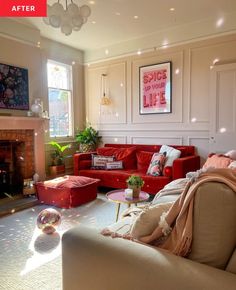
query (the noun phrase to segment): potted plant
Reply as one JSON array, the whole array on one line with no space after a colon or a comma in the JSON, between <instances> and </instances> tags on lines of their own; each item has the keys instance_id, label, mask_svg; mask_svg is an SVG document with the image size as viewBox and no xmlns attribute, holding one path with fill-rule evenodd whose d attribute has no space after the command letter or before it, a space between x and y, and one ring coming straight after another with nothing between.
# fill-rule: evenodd
<instances>
[{"instance_id":1,"label":"potted plant","mask_svg":"<svg viewBox=\"0 0 236 290\"><path fill-rule=\"evenodd\" d=\"M141 191L141 187L144 185L144 181L143 180L140 176L136 175L132 175L126 180L128 188L133 189L133 198L135 198L139 197L140 191Z\"/></svg>"},{"instance_id":2,"label":"potted plant","mask_svg":"<svg viewBox=\"0 0 236 290\"><path fill-rule=\"evenodd\" d=\"M83 130L79 131L76 135L76 140L79 144L80 148L80 151L83 152L95 151L100 142L102 137L100 136L99 135L98 131L97 131L89 125Z\"/></svg>"},{"instance_id":3,"label":"potted plant","mask_svg":"<svg viewBox=\"0 0 236 290\"><path fill-rule=\"evenodd\" d=\"M69 148L70 148L70 144L69 144L62 146L57 142L55 141L51 141L49 144L54 147L54 151L51 154L52 162L51 160L51 165L49 168L50 175L54 176L58 174L61 174L65 172L65 167L64 160L65 156L64 155L64 151Z\"/></svg>"}]
</instances>

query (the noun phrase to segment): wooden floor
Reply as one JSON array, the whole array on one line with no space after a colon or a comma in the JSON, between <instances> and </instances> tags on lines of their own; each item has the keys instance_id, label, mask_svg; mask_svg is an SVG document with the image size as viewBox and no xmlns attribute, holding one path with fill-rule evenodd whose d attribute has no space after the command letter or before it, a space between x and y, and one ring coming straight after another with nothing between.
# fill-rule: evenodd
<instances>
[{"instance_id":1,"label":"wooden floor","mask_svg":"<svg viewBox=\"0 0 236 290\"><path fill-rule=\"evenodd\" d=\"M39 202L36 196L33 195L31 196L18 195L11 197L7 197L0 199L0 217L11 214L17 211L23 210L24 209L29 208L35 205L39 204Z\"/></svg>"}]
</instances>

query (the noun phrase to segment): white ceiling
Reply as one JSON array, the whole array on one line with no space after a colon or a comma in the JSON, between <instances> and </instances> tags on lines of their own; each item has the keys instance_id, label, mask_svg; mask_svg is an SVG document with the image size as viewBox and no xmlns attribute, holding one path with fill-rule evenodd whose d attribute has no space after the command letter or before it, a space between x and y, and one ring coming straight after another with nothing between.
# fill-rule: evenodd
<instances>
[{"instance_id":1,"label":"white ceiling","mask_svg":"<svg viewBox=\"0 0 236 290\"><path fill-rule=\"evenodd\" d=\"M60 32L60 30L44 24L41 18L22 18L17 20L34 27L40 30L41 36L57 41L81 50L90 51L94 51L107 48L125 43L146 37L162 31L162 40L168 39L168 31L181 27L187 27L191 28L191 24L195 24L192 34L195 39L195 34L199 37L211 33L210 28L216 33L231 31L235 30L235 20L232 22L232 17L236 12L236 0L145 0L94 0L95 4L90 4L90 0L74 0L72 1L80 6L86 4L90 6L92 11L91 15L80 31L73 31L70 36L66 36ZM218 19L222 19L222 25L217 25ZM57 1L55 0L48 0L49 5ZM60 0L60 3L64 4L66 0ZM133 19L136 14L139 19ZM173 7L175 11L169 11ZM147 50L148 46L146 43L145 47ZM136 48L142 49L141 46ZM195 29L198 30L197 35Z\"/></svg>"}]
</instances>

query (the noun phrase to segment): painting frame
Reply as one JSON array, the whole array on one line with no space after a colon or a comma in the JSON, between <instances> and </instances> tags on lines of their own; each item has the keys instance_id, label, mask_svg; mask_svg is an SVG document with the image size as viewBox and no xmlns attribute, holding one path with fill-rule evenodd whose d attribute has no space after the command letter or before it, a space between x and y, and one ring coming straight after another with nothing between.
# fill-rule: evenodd
<instances>
[{"instance_id":1,"label":"painting frame","mask_svg":"<svg viewBox=\"0 0 236 290\"><path fill-rule=\"evenodd\" d=\"M167 114L172 113L172 61L168 61L162 63L152 64L139 67L139 115L156 114Z\"/></svg>"},{"instance_id":2,"label":"painting frame","mask_svg":"<svg viewBox=\"0 0 236 290\"><path fill-rule=\"evenodd\" d=\"M17 110L29 110L29 86L28 69L12 65L0 63L0 109Z\"/></svg>"}]
</instances>

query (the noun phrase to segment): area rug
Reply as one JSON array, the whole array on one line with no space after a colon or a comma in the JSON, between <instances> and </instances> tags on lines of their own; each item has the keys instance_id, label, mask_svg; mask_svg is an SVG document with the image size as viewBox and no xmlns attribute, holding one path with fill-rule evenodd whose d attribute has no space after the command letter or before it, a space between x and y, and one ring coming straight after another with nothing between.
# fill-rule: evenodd
<instances>
[{"instance_id":1,"label":"area rug","mask_svg":"<svg viewBox=\"0 0 236 290\"><path fill-rule=\"evenodd\" d=\"M91 202L76 208L68 209L61 209L55 208L62 214L62 222L56 233L49 235L44 234L37 228L36 223L38 213L44 209L52 206L39 205L29 209L4 217L0 218L0 289L15 290L62 290L61 239L63 233L70 228L82 224L91 227L98 228L102 228L114 222L116 215L116 204L108 201L104 194L99 194L97 199ZM122 204L123 211L127 206Z\"/></svg>"}]
</instances>

